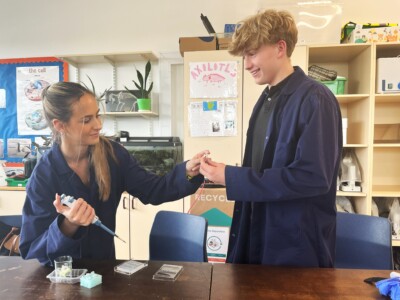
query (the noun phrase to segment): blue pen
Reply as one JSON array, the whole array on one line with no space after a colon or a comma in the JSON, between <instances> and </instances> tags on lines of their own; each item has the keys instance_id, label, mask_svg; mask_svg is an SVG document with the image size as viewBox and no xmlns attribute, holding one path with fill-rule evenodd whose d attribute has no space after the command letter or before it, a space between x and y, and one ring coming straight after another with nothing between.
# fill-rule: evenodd
<instances>
[{"instance_id":1,"label":"blue pen","mask_svg":"<svg viewBox=\"0 0 400 300\"><path fill-rule=\"evenodd\" d=\"M92 222L94 225L98 226L110 234L116 237L125 243L126 243L123 239L118 236L118 235L103 224L102 223L98 217L99 216L95 216ZM71 196L67 196L64 194L62 194L61 197L61 203L69 207L73 206L72 205L76 200L75 198Z\"/></svg>"}]
</instances>

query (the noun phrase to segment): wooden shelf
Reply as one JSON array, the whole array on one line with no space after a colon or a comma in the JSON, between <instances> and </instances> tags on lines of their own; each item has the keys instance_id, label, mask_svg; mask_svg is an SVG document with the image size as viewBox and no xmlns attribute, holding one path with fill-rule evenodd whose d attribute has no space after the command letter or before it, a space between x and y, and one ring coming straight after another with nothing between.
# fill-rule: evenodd
<instances>
[{"instance_id":1,"label":"wooden shelf","mask_svg":"<svg viewBox=\"0 0 400 300\"><path fill-rule=\"evenodd\" d=\"M373 185L372 188L372 197L400 197L400 185Z\"/></svg>"},{"instance_id":2,"label":"wooden shelf","mask_svg":"<svg viewBox=\"0 0 400 300\"><path fill-rule=\"evenodd\" d=\"M374 148L396 148L400 147L400 143L374 143Z\"/></svg>"},{"instance_id":3,"label":"wooden shelf","mask_svg":"<svg viewBox=\"0 0 400 300\"><path fill-rule=\"evenodd\" d=\"M396 103L400 104L400 93L396 94L375 94L375 103Z\"/></svg>"},{"instance_id":4,"label":"wooden shelf","mask_svg":"<svg viewBox=\"0 0 400 300\"><path fill-rule=\"evenodd\" d=\"M360 192L351 192L337 191L336 195L338 196L353 197L366 197L367 195L366 193Z\"/></svg>"},{"instance_id":5,"label":"wooden shelf","mask_svg":"<svg viewBox=\"0 0 400 300\"><path fill-rule=\"evenodd\" d=\"M320 63L327 62L332 63L338 62L349 61L353 59L361 53L371 47L371 44L368 43L364 44L350 44L328 45L309 45L309 64L316 63Z\"/></svg>"},{"instance_id":6,"label":"wooden shelf","mask_svg":"<svg viewBox=\"0 0 400 300\"><path fill-rule=\"evenodd\" d=\"M82 64L108 63L112 64L122 62L131 62L148 61L146 60L154 61L158 60L157 56L152 52L148 51L149 52L139 52L123 53L101 54L94 54L72 55L66 55L58 56L58 58L63 60L76 67Z\"/></svg>"},{"instance_id":7,"label":"wooden shelf","mask_svg":"<svg viewBox=\"0 0 400 300\"><path fill-rule=\"evenodd\" d=\"M4 186L0 186L0 191L24 191L27 189L24 187L18 187Z\"/></svg>"},{"instance_id":8,"label":"wooden shelf","mask_svg":"<svg viewBox=\"0 0 400 300\"><path fill-rule=\"evenodd\" d=\"M127 117L143 117L147 118L152 117L158 117L158 114L154 112L100 112L100 115L106 116L110 116Z\"/></svg>"},{"instance_id":9,"label":"wooden shelf","mask_svg":"<svg viewBox=\"0 0 400 300\"><path fill-rule=\"evenodd\" d=\"M357 102L363 100L368 97L369 97L369 94L346 94L344 95L336 95L336 97L337 99L340 104L347 104Z\"/></svg>"},{"instance_id":10,"label":"wooden shelf","mask_svg":"<svg viewBox=\"0 0 400 300\"><path fill-rule=\"evenodd\" d=\"M365 144L344 144L343 147L346 148L366 148L369 146Z\"/></svg>"},{"instance_id":11,"label":"wooden shelf","mask_svg":"<svg viewBox=\"0 0 400 300\"><path fill-rule=\"evenodd\" d=\"M400 240L398 239L392 239L392 245L393 247L398 246L400 246Z\"/></svg>"}]
</instances>

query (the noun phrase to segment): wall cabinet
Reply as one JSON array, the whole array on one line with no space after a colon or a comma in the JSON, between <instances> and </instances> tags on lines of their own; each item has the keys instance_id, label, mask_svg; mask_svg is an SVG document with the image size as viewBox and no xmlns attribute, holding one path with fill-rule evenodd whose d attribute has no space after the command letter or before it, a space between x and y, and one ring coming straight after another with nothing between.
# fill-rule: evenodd
<instances>
[{"instance_id":1,"label":"wall cabinet","mask_svg":"<svg viewBox=\"0 0 400 300\"><path fill-rule=\"evenodd\" d=\"M22 215L22 210L25 200L26 195L25 188L0 187L0 215Z\"/></svg>"},{"instance_id":2,"label":"wall cabinet","mask_svg":"<svg viewBox=\"0 0 400 300\"><path fill-rule=\"evenodd\" d=\"M122 193L121 200L117 211L116 222L116 234L126 241L126 243L124 243L118 239L114 239L117 259L149 260L149 238L150 232L156 213L161 210L166 210L183 212L183 201L179 200L163 204L156 206L143 204L139 199L132 196L127 193Z\"/></svg>"}]
</instances>

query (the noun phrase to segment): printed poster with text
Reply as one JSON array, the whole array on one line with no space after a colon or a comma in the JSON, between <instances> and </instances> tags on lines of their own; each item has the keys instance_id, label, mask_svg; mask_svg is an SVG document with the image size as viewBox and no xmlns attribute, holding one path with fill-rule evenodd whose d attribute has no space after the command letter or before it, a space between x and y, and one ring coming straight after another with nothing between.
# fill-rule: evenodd
<instances>
[{"instance_id":1,"label":"printed poster with text","mask_svg":"<svg viewBox=\"0 0 400 300\"><path fill-rule=\"evenodd\" d=\"M189 63L190 81L190 98L214 98L218 99L225 98L237 98L238 94L238 61L219 61L217 62L195 62Z\"/></svg>"},{"instance_id":2,"label":"printed poster with text","mask_svg":"<svg viewBox=\"0 0 400 300\"><path fill-rule=\"evenodd\" d=\"M41 93L43 89L52 84L59 81L59 66L33 66L29 67L16 67L16 87L17 109L17 115L18 135L50 135L50 130L47 125L42 108Z\"/></svg>"},{"instance_id":3,"label":"printed poster with text","mask_svg":"<svg viewBox=\"0 0 400 300\"><path fill-rule=\"evenodd\" d=\"M188 108L189 112L188 117L190 129L190 133L192 137L211 136L237 136L237 112L238 100L209 100L211 101L195 102L191 102Z\"/></svg>"}]
</instances>

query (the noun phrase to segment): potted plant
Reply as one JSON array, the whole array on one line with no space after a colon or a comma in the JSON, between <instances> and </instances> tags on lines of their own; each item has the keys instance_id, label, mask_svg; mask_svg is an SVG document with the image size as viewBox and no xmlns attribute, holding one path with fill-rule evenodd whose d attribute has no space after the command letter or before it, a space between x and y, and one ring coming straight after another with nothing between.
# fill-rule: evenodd
<instances>
[{"instance_id":1,"label":"potted plant","mask_svg":"<svg viewBox=\"0 0 400 300\"><path fill-rule=\"evenodd\" d=\"M111 90L112 87L109 88L104 90L104 92L100 94L97 94L94 84L92 80L89 75L86 75L91 84L91 88L88 87L83 81L81 82L83 86L89 90L91 90L95 96L95 97L98 102L99 103L104 100L104 98L107 92Z\"/></svg>"},{"instance_id":2,"label":"potted plant","mask_svg":"<svg viewBox=\"0 0 400 300\"><path fill-rule=\"evenodd\" d=\"M138 81L132 80L137 89L138 90L133 90L129 89L125 86L126 90L137 98L137 103L139 112L147 111L151 111L151 101L150 94L153 87L153 82L150 83L148 87L147 86L148 80L151 70L151 65L150 61L147 61L145 68L145 73L143 77L143 74L138 70L136 70L137 74L137 77Z\"/></svg>"}]
</instances>

